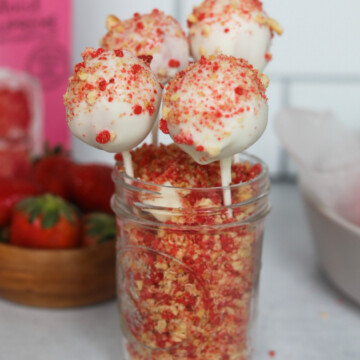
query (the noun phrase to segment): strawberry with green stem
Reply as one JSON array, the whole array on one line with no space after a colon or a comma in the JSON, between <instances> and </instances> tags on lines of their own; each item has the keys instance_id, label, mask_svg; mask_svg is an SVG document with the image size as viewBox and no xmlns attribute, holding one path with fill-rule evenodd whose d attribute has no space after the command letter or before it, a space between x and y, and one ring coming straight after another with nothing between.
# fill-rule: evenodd
<instances>
[{"instance_id":1,"label":"strawberry with green stem","mask_svg":"<svg viewBox=\"0 0 360 360\"><path fill-rule=\"evenodd\" d=\"M23 200L17 205L10 226L10 243L14 245L35 248L54 249L73 248L79 245L80 233L80 221L77 209L71 204L58 197L46 193L45 195L37 197L30 197Z\"/></svg>"},{"instance_id":2,"label":"strawberry with green stem","mask_svg":"<svg viewBox=\"0 0 360 360\"><path fill-rule=\"evenodd\" d=\"M115 216L104 213L91 213L84 216L83 221L83 227L81 245L84 246L89 246L115 240L116 236L116 225Z\"/></svg>"}]
</instances>

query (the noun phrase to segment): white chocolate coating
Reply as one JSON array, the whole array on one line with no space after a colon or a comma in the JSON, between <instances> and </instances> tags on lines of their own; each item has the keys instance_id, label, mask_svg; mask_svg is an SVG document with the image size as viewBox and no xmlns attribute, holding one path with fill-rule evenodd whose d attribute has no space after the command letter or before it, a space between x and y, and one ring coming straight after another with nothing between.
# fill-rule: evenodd
<instances>
[{"instance_id":1,"label":"white chocolate coating","mask_svg":"<svg viewBox=\"0 0 360 360\"><path fill-rule=\"evenodd\" d=\"M169 181L165 181L164 186L159 187L160 191L159 195L155 197L149 194L143 195L141 199L143 203L152 206L160 207L161 208L178 209L182 207L181 199L179 195L176 190L171 187L173 185ZM158 210L156 209L152 210L148 209L147 211L153 215L156 219L164 223L165 222L171 220L173 215L171 211L167 210Z\"/></svg>"},{"instance_id":2,"label":"white chocolate coating","mask_svg":"<svg viewBox=\"0 0 360 360\"><path fill-rule=\"evenodd\" d=\"M86 143L94 147L110 152L122 152L127 151L136 146L148 135L155 121L160 106L162 89L155 76L151 71L147 64L127 51L107 51L88 48L83 54L84 62L76 65L74 75L70 78L68 88L64 97L66 109L67 122L73 134Z\"/></svg>"},{"instance_id":3,"label":"white chocolate coating","mask_svg":"<svg viewBox=\"0 0 360 360\"><path fill-rule=\"evenodd\" d=\"M274 25L278 26L275 31L281 31L281 29L275 21L267 17L267 16L258 0L206 0L198 7L194 8L194 13L190 15L188 23L190 27L189 34L189 38L192 56L197 60L203 55L206 56L219 53L240 58L244 58L261 72L272 57L269 51L273 35Z\"/></svg>"},{"instance_id":4,"label":"white chocolate coating","mask_svg":"<svg viewBox=\"0 0 360 360\"><path fill-rule=\"evenodd\" d=\"M164 105L160 127L164 131L169 133L176 143L199 163L204 164L229 157L244 150L254 143L263 133L267 124L268 112L267 99L265 95L265 88L261 81L259 73L249 64L245 60L223 55L207 57L189 66L189 67L170 81L163 98Z\"/></svg>"},{"instance_id":5,"label":"white chocolate coating","mask_svg":"<svg viewBox=\"0 0 360 360\"><path fill-rule=\"evenodd\" d=\"M189 61L189 46L187 38L179 23L173 17L166 15L161 11L155 9L151 13L142 15L135 13L133 18L123 21L112 15L108 16L107 23L108 33L101 39L101 45L105 50L120 49L125 49L130 51L137 56L142 55L152 55L153 59L150 66L152 70L158 77L161 82L165 83L177 73L188 65Z\"/></svg>"}]
</instances>

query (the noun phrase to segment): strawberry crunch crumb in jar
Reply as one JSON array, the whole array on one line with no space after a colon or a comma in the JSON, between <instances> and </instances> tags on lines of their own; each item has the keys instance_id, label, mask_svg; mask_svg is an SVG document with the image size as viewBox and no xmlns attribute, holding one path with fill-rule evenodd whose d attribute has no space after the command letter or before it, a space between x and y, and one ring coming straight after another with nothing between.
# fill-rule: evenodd
<instances>
[{"instance_id":1,"label":"strawberry crunch crumb in jar","mask_svg":"<svg viewBox=\"0 0 360 360\"><path fill-rule=\"evenodd\" d=\"M207 165L200 165L175 145L156 147L145 145L132 152L135 178L129 177L124 173L120 155L113 176L116 186L116 193L111 204L117 216L118 232L117 256L118 292L120 315L124 341L124 360L247 360L251 358L251 331L254 321L259 274L264 221L270 207L268 199L269 181L267 168L259 159L245 154L237 155L231 169L232 181L230 186L232 205L224 206L219 164L215 162Z\"/></svg>"}]
</instances>

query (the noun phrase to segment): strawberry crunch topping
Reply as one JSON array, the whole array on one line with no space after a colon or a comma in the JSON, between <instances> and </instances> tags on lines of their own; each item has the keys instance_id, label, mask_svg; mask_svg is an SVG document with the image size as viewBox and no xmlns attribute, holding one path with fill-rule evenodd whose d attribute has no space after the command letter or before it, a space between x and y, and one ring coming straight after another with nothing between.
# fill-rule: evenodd
<instances>
[{"instance_id":1,"label":"strawberry crunch topping","mask_svg":"<svg viewBox=\"0 0 360 360\"><path fill-rule=\"evenodd\" d=\"M187 38L179 23L170 15L166 15L161 11L155 9L149 14L140 15L137 13L134 14L133 18L123 21L110 14L113 21L108 26L108 33L102 38L102 47L106 49L123 48L128 50L137 55L153 55L158 52L162 43L164 43L164 34L170 34L174 37L183 38Z\"/></svg>"},{"instance_id":2,"label":"strawberry crunch topping","mask_svg":"<svg viewBox=\"0 0 360 360\"><path fill-rule=\"evenodd\" d=\"M197 60L202 56L207 56L220 53L246 59L256 68L262 71L270 59L266 54L269 50L274 33L281 35L282 29L280 25L263 11L262 2L255 0L204 0L199 6L194 8L193 13L188 17L189 35L189 40L192 56Z\"/></svg>"},{"instance_id":3,"label":"strawberry crunch topping","mask_svg":"<svg viewBox=\"0 0 360 360\"><path fill-rule=\"evenodd\" d=\"M138 179L147 182L157 184L163 184L169 181L174 187L202 188L221 187L220 167L219 162L215 162L205 165L201 165L197 163L187 154L174 144L168 145L161 144L157 147L150 144L144 144L131 152L134 168L134 176ZM262 168L260 164L251 165L248 161L243 163L237 163L232 165L232 183L235 184L247 182L258 176L261 172ZM118 161L122 161L122 154L116 154L114 158ZM120 166L117 170L122 171L124 167ZM222 201L221 195L218 202Z\"/></svg>"},{"instance_id":4,"label":"strawberry crunch topping","mask_svg":"<svg viewBox=\"0 0 360 360\"><path fill-rule=\"evenodd\" d=\"M154 100L152 94L154 87L158 86L155 78L147 68L145 63L141 60L131 56L129 53L121 50L114 51L107 51L100 49L87 48L82 54L85 61L75 66L74 73L70 80L69 87L64 97L64 101L67 108L68 122L71 122L72 118L82 112L90 112L93 105L99 102L112 102L108 100L111 98L131 104L136 100L140 104L147 104ZM119 51L121 51L121 56L119 56ZM142 113L136 111L135 114ZM118 116L123 115L119 113Z\"/></svg>"},{"instance_id":5,"label":"strawberry crunch topping","mask_svg":"<svg viewBox=\"0 0 360 360\"><path fill-rule=\"evenodd\" d=\"M139 59L126 50L107 51L101 48L99 49L87 48L82 54L84 61L75 66L73 75L69 78L69 85L64 100L68 124L74 134L90 145L112 152L128 150L140 143L150 130L155 119L156 111L160 107L161 87L156 77L150 69L147 63L150 58Z\"/></svg>"},{"instance_id":6,"label":"strawberry crunch topping","mask_svg":"<svg viewBox=\"0 0 360 360\"><path fill-rule=\"evenodd\" d=\"M111 137L111 135L109 131L107 130L105 130L101 132L96 136L96 141L101 144L105 144L110 141Z\"/></svg>"},{"instance_id":7,"label":"strawberry crunch topping","mask_svg":"<svg viewBox=\"0 0 360 360\"><path fill-rule=\"evenodd\" d=\"M162 57L166 57L167 53L172 54L172 52L176 53L179 49L170 49L176 39L182 40L181 45L183 49L181 59L173 59L178 66L174 66L174 61L170 66L168 58L166 62L159 64L155 64L153 69L161 81L165 82L170 76L168 67L178 67L187 65L188 51L187 38L179 23L171 16L166 14L161 11L154 9L151 13L142 15L136 12L131 19L122 21L113 15L110 15L107 20L107 26L108 32L102 39L101 43L102 47L109 50L122 48L130 51L137 56L153 56L160 53ZM159 61L159 58L155 62Z\"/></svg>"},{"instance_id":8,"label":"strawberry crunch topping","mask_svg":"<svg viewBox=\"0 0 360 360\"><path fill-rule=\"evenodd\" d=\"M256 14L264 14L263 9L262 2L255 0L205 0L200 6L194 7L193 12L188 18L187 23L189 28L196 24L203 22L209 24L216 23L220 21L226 24L226 22L232 19L234 14L249 20Z\"/></svg>"},{"instance_id":9,"label":"strawberry crunch topping","mask_svg":"<svg viewBox=\"0 0 360 360\"><path fill-rule=\"evenodd\" d=\"M224 359L247 360L250 352L247 345L248 336L247 332L251 316L252 289L256 280L257 255L263 230L257 225L228 226L220 230L211 230L213 226L228 224L230 220L221 209L223 198L221 192L209 188L221 185L218 163L201 166L173 144L156 148L151 145L144 145L132 152L135 176L147 182L197 189L180 191L181 213L170 217L166 224L176 227L172 229L166 226L152 227L142 226L137 222L117 220L123 234L120 241L118 259L123 275L118 287L121 309L126 326L132 336L128 338L127 350L130 360L193 360ZM263 171L260 164L245 162L232 165L232 181L237 184L254 179ZM250 184L245 184L233 192L234 202L238 203L253 198L257 193L257 186ZM255 212L255 205L249 204L233 211L236 220L245 220ZM203 230L193 230L185 226L201 226ZM127 199L125 194L123 201L137 199ZM207 188L203 193L200 188Z\"/></svg>"},{"instance_id":10,"label":"strawberry crunch topping","mask_svg":"<svg viewBox=\"0 0 360 360\"><path fill-rule=\"evenodd\" d=\"M122 48L130 51L137 56L142 57L147 62L158 77L160 81L165 83L169 78L173 77L178 69L184 67L188 64L189 52L189 47L186 36L179 23L171 16L165 14L161 11L155 9L149 14L140 15L138 12L130 19L122 21L113 15L108 16L106 25L109 32L102 38L101 44L103 48L109 50Z\"/></svg>"},{"instance_id":11,"label":"strawberry crunch topping","mask_svg":"<svg viewBox=\"0 0 360 360\"><path fill-rule=\"evenodd\" d=\"M262 2L257 0L205 0L200 6L194 7L193 12L188 18L187 24L191 28L195 24L202 22L209 24L216 23L220 21L225 23L233 18L233 15L237 15L249 20L261 13L262 18L266 16L263 10Z\"/></svg>"},{"instance_id":12,"label":"strawberry crunch topping","mask_svg":"<svg viewBox=\"0 0 360 360\"><path fill-rule=\"evenodd\" d=\"M202 131L202 127L213 127L214 122L218 122L217 117L222 116L229 118L233 116L251 110L244 107L244 103L257 99L261 99L268 100L265 93L266 89L262 82L258 72L245 60L223 55L218 56L202 57L200 61L192 64L185 70L177 74L175 78L171 80L164 95L164 105L163 118L170 123L176 123L187 122L190 118L197 117L201 117L200 125L197 131ZM191 98L196 98L196 101L191 101Z\"/></svg>"},{"instance_id":13,"label":"strawberry crunch topping","mask_svg":"<svg viewBox=\"0 0 360 360\"><path fill-rule=\"evenodd\" d=\"M163 97L163 107L161 129L165 129L165 132L169 131L174 141L179 144L194 146L198 149L204 149L211 156L217 156L221 150L222 144L229 140L235 128L243 128L246 133L246 141L253 136L253 128L262 124L262 114L257 121L257 115L266 104L265 86L263 85L261 75L245 60L223 55L204 57L176 75L174 79L170 81ZM249 129L245 128L245 122L247 118L252 118L251 123Z\"/></svg>"}]
</instances>

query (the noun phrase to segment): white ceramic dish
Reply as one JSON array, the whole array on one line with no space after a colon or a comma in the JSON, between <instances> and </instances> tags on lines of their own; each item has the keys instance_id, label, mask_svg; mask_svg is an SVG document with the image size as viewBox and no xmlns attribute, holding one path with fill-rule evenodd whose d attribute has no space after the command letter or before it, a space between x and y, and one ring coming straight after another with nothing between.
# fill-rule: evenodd
<instances>
[{"instance_id":1,"label":"white ceramic dish","mask_svg":"<svg viewBox=\"0 0 360 360\"><path fill-rule=\"evenodd\" d=\"M349 222L330 210L327 209L318 204L307 195L305 190L301 190L304 197L308 219L311 227L314 242L316 246L320 265L328 278L336 287L353 300L360 304L360 227Z\"/></svg>"}]
</instances>

